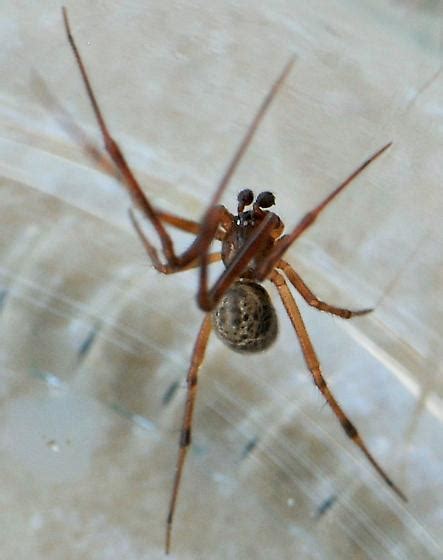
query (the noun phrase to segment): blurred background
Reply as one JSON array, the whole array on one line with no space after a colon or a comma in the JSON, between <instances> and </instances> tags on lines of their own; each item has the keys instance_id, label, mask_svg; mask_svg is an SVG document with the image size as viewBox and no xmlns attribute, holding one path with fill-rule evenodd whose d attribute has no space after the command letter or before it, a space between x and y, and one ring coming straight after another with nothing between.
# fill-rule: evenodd
<instances>
[{"instance_id":1,"label":"blurred background","mask_svg":"<svg viewBox=\"0 0 443 560\"><path fill-rule=\"evenodd\" d=\"M246 2L153 1L66 2L72 27L108 123L145 190L158 207L198 220L258 105L288 58L295 52L296 66L274 103L222 201L233 211L239 188L274 191L277 211L289 228L375 150L391 140L394 145L330 206L318 222L285 255L319 297L336 305L353 308L375 307L373 314L346 322L299 303L330 386L375 456L410 499L405 505L386 487L344 433L310 379L293 332L273 289L269 286L280 320L280 338L268 352L250 357L232 353L213 336L201 372L193 441L183 480L173 533L172 558L342 559L441 559L443 476L441 333L442 317L442 199L443 75L442 2L434 1L339 0ZM114 176L102 169L66 131L48 107L39 77L99 148L101 140L63 29L60 6L55 2L2 2L0 69L0 401L0 558L163 559L164 526L174 472L185 393L184 379L202 315L195 303L196 271L162 278L151 266L128 220L129 199ZM190 242L186 235L176 235L178 247Z\"/></svg>"}]
</instances>

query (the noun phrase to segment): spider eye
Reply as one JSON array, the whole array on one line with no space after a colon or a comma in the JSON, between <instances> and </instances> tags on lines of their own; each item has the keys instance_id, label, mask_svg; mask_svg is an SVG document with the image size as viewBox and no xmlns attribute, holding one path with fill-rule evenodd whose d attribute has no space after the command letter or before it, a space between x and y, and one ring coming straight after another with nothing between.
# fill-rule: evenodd
<instances>
[{"instance_id":1,"label":"spider eye","mask_svg":"<svg viewBox=\"0 0 443 560\"><path fill-rule=\"evenodd\" d=\"M257 196L256 203L259 208L269 208L269 207L274 205L275 203L275 198L274 194L268 191L266 191L261 193Z\"/></svg>"},{"instance_id":2,"label":"spider eye","mask_svg":"<svg viewBox=\"0 0 443 560\"><path fill-rule=\"evenodd\" d=\"M237 199L239 204L243 205L244 206L250 205L253 201L254 195L251 189L243 189L243 190L239 192Z\"/></svg>"}]
</instances>

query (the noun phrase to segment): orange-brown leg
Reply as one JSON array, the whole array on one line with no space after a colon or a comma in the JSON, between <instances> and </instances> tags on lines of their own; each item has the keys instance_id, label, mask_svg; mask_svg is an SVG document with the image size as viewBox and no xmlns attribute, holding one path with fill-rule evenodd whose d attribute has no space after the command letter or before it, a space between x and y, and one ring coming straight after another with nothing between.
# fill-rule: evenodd
<instances>
[{"instance_id":1,"label":"orange-brown leg","mask_svg":"<svg viewBox=\"0 0 443 560\"><path fill-rule=\"evenodd\" d=\"M302 318L301 314L284 278L280 273L274 270L270 275L270 279L276 287L299 340L306 364L311 373L316 385L323 395L337 418L348 437L358 446L375 469L385 482L402 500L407 501L403 492L399 489L385 472L372 455L364 443L356 428L351 422L335 399L326 382L321 371L320 365Z\"/></svg>"},{"instance_id":2,"label":"orange-brown leg","mask_svg":"<svg viewBox=\"0 0 443 560\"><path fill-rule=\"evenodd\" d=\"M211 315L207 314L204 319L195 343L187 376L187 395L182 426L179 444L180 445L176 468L174 481L167 518L166 530L165 549L166 553L169 554L171 543L171 535L172 527L179 489L188 448L191 443L191 438L193 415L196 396L197 392L198 372L203 360L211 329Z\"/></svg>"},{"instance_id":3,"label":"orange-brown leg","mask_svg":"<svg viewBox=\"0 0 443 560\"><path fill-rule=\"evenodd\" d=\"M277 242L267 258L257 270L257 277L261 280L265 279L271 272L280 258L293 242L308 228L312 225L320 214L340 192L341 192L367 167L386 150L392 145L391 141L376 152L366 160L354 171L319 204L312 210L306 214L304 216L295 227L290 234L284 236Z\"/></svg>"},{"instance_id":4,"label":"orange-brown leg","mask_svg":"<svg viewBox=\"0 0 443 560\"><path fill-rule=\"evenodd\" d=\"M206 266L204 255L207 254L219 226L217 203L239 164L268 108L288 75L294 62L293 57L288 63L266 96L254 117L233 157L221 179L209 204L196 237L191 246L180 255L176 255L172 240L158 215L141 188L126 161L120 148L109 132L93 91L84 65L70 29L66 8L62 8L66 33L78 66L97 121L101 131L106 149L120 172L124 183L135 203L151 222L158 235L166 261L166 266L181 270L198 257L202 257L202 267Z\"/></svg>"},{"instance_id":5,"label":"orange-brown leg","mask_svg":"<svg viewBox=\"0 0 443 560\"><path fill-rule=\"evenodd\" d=\"M200 226L198 222L192 220L186 219L176 215L157 209L154 210L161 221L178 229L196 235L198 234Z\"/></svg>"},{"instance_id":6,"label":"orange-brown leg","mask_svg":"<svg viewBox=\"0 0 443 560\"><path fill-rule=\"evenodd\" d=\"M136 218L133 210L129 208L129 213L131 221L149 257L156 270L164 274L171 274L191 269L200 266L200 260L198 257L179 270L164 264L160 261L153 245L151 244ZM192 229L187 227L190 223L192 227L193 222L168 214L161 212L158 214L163 218L165 216L174 218L167 223L175 222L172 224L177 228L193 233ZM221 252L215 252L207 255L207 263L208 265L221 260Z\"/></svg>"},{"instance_id":7,"label":"orange-brown leg","mask_svg":"<svg viewBox=\"0 0 443 560\"><path fill-rule=\"evenodd\" d=\"M106 149L121 174L124 183L132 197L135 203L146 215L150 220L157 233L162 245L163 251L168 262L174 263L176 260L172 241L149 201L144 194L127 163L118 145L110 134L93 91L84 65L70 28L66 9L64 6L62 10L66 34L82 76L83 81L97 121L101 131Z\"/></svg>"},{"instance_id":8,"label":"orange-brown leg","mask_svg":"<svg viewBox=\"0 0 443 560\"><path fill-rule=\"evenodd\" d=\"M106 174L115 176L115 164L109 159L107 154L98 149L81 128L76 123L74 119L47 87L45 83L37 73L33 77L34 83L39 92L40 96L51 113L56 115L61 125L66 132L81 145L86 152ZM175 215L155 208L155 212L157 216L161 221L178 229L197 235L199 231L200 224L198 222Z\"/></svg>"},{"instance_id":9,"label":"orange-brown leg","mask_svg":"<svg viewBox=\"0 0 443 560\"><path fill-rule=\"evenodd\" d=\"M327 312L345 319L366 314L372 311L372 309L351 310L337 307L326 303L318 299L315 295L304 282L302 278L297 273L290 264L285 261L280 259L276 265L277 268L283 271L288 279L309 305L319 310Z\"/></svg>"}]
</instances>

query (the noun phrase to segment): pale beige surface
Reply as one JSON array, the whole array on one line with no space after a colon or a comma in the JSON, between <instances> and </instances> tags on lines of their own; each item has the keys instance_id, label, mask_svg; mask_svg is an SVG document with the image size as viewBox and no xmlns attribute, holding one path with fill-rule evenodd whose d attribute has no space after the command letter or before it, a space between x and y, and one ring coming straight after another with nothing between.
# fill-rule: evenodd
<instances>
[{"instance_id":1,"label":"pale beige surface","mask_svg":"<svg viewBox=\"0 0 443 560\"><path fill-rule=\"evenodd\" d=\"M280 68L293 52L298 56L296 68L265 121L224 199L230 207L240 186L275 191L278 211L289 227L370 153L391 139L395 145L337 201L287 256L312 288L327 301L356 307L377 305L372 315L347 324L301 306L331 387L377 457L410 498L406 506L387 490L345 436L312 384L280 305L281 335L275 347L262 356L236 356L213 339L202 372L193 446L185 473L174 533L174 558L424 559L441 557L443 515L441 341L442 262L441 253L443 99L441 2L306 2L271 1L259 8L253 2L69 2L72 25L109 123L149 195L160 206L197 219L255 109ZM96 127L65 37L58 3L5 2L1 7L0 200L1 369L0 374L0 558L5 559L162 559L163 527L172 479L184 396L183 381L201 314L194 303L195 273L163 278L152 271L127 220L128 199L115 180L99 170L46 110L33 76L34 70L99 144ZM166 405L163 400L170 388L179 387Z\"/></svg>"}]
</instances>

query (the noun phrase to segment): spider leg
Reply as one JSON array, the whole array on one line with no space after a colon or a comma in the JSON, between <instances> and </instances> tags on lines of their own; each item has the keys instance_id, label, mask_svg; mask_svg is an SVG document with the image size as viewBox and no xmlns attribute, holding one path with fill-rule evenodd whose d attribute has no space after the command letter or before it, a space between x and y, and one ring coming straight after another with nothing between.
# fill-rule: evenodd
<instances>
[{"instance_id":1,"label":"spider leg","mask_svg":"<svg viewBox=\"0 0 443 560\"><path fill-rule=\"evenodd\" d=\"M275 285L299 340L305 361L316 385L323 395L340 423L347 436L358 446L377 472L385 482L402 500L407 501L406 497L402 491L397 487L371 454L357 430L335 399L326 382L321 371L321 367L310 339L300 312L295 301L283 276L275 270L271 274L270 279Z\"/></svg>"},{"instance_id":2,"label":"spider leg","mask_svg":"<svg viewBox=\"0 0 443 560\"><path fill-rule=\"evenodd\" d=\"M384 146L368 158L322 201L312 210L303 216L303 217L291 232L278 240L267 258L257 270L257 276L259 280L265 279L272 270L280 258L293 242L308 228L313 224L319 215L339 193L345 189L358 175L386 150L393 144L390 142Z\"/></svg>"},{"instance_id":3,"label":"spider leg","mask_svg":"<svg viewBox=\"0 0 443 560\"><path fill-rule=\"evenodd\" d=\"M188 448L191 443L191 436L194 406L197 392L198 372L203 360L211 329L211 314L206 314L195 343L187 376L187 394L181 433L179 443L180 447L177 462L173 487L170 500L166 526L165 553L169 554L171 543L171 534L173 521L182 474Z\"/></svg>"},{"instance_id":4,"label":"spider leg","mask_svg":"<svg viewBox=\"0 0 443 560\"><path fill-rule=\"evenodd\" d=\"M345 319L366 314L372 311L373 309L350 310L336 307L319 300L289 263L281 259L276 263L276 268L282 270L288 279L309 305L319 310L327 312Z\"/></svg>"},{"instance_id":5,"label":"spider leg","mask_svg":"<svg viewBox=\"0 0 443 560\"><path fill-rule=\"evenodd\" d=\"M97 121L101 131L106 149L112 159L119 170L126 186L135 202L149 218L160 239L163 251L168 262L175 262L175 255L172 241L159 218L157 216L152 206L143 192L128 165L118 145L110 134L100 109L88 77L85 67L71 31L65 6L62 10L65 28L68 40L73 52L78 66Z\"/></svg>"},{"instance_id":6,"label":"spider leg","mask_svg":"<svg viewBox=\"0 0 443 560\"><path fill-rule=\"evenodd\" d=\"M102 134L106 149L121 174L124 183L135 203L151 222L158 235L168 267L172 267L178 271L184 268L198 257L207 253L219 226L219 206L215 206L229 182L253 138L258 127L269 107L290 71L295 59L291 58L273 85L260 106L220 181L217 187L199 228L197 236L189 248L180 255L176 255L172 240L165 228L161 219L142 190L125 159L120 148L109 132L95 96L82 59L70 29L66 8L62 7L63 16L66 33L78 66L97 121ZM205 258L201 266L205 266Z\"/></svg>"},{"instance_id":7,"label":"spider leg","mask_svg":"<svg viewBox=\"0 0 443 560\"><path fill-rule=\"evenodd\" d=\"M206 266L207 268L206 258L210 245L216 236L219 226L228 227L232 220L232 216L224 207L217 204L238 166L252 140L259 125L263 119L272 102L289 74L295 61L295 57L291 57L281 73L275 81L265 97L251 122L216 188L213 196L202 219L197 237L188 249L176 258L178 266L182 266L198 257L201 257L201 275L199 295L199 303L206 292L204 280L207 276ZM201 305L202 309L208 310L207 306Z\"/></svg>"},{"instance_id":8,"label":"spider leg","mask_svg":"<svg viewBox=\"0 0 443 560\"><path fill-rule=\"evenodd\" d=\"M136 218L133 209L130 207L129 212L130 219L148 255L155 269L164 274L171 274L191 269L200 266L200 259L197 257L179 269L168 264L163 264L158 257L155 247L151 244ZM167 219L172 218L168 223L174 222L175 227L177 227L185 231L192 233L192 227L194 222L177 217L173 215L161 212L158 214L162 217L167 216ZM215 252L213 253L209 253L206 257L208 265L221 260L221 252Z\"/></svg>"},{"instance_id":9,"label":"spider leg","mask_svg":"<svg viewBox=\"0 0 443 560\"><path fill-rule=\"evenodd\" d=\"M162 222L166 223L180 230L197 235L200 227L199 223L192 220L186 219L176 215L157 209L155 209L156 215L160 218Z\"/></svg>"},{"instance_id":10,"label":"spider leg","mask_svg":"<svg viewBox=\"0 0 443 560\"><path fill-rule=\"evenodd\" d=\"M32 74L33 85L38 92L40 98L51 116L55 116L61 126L70 137L73 138L96 163L99 168L105 173L111 176L115 176L115 167L104 152L98 149L80 126L75 122L74 118L49 89L45 82L37 72L33 71Z\"/></svg>"},{"instance_id":11,"label":"spider leg","mask_svg":"<svg viewBox=\"0 0 443 560\"><path fill-rule=\"evenodd\" d=\"M53 114L55 113L61 125L69 135L81 145L87 153L106 174L113 176L115 175L115 167L109 159L94 144L77 124L74 119L54 95L50 92L43 79L35 72L33 76L33 81L48 110ZM197 235L199 231L199 223L155 208L155 212L157 216L161 221L181 230Z\"/></svg>"},{"instance_id":12,"label":"spider leg","mask_svg":"<svg viewBox=\"0 0 443 560\"><path fill-rule=\"evenodd\" d=\"M263 100L250 125L226 169L215 191L208 208L218 203L222 194L237 168L252 140L258 127L263 119L272 102L288 76L292 68L295 61L295 56L292 56L289 60Z\"/></svg>"},{"instance_id":13,"label":"spider leg","mask_svg":"<svg viewBox=\"0 0 443 560\"><path fill-rule=\"evenodd\" d=\"M164 274L170 274L194 268L200 266L200 260L196 259L178 271L168 265L161 263L154 248L141 228L135 217L135 214L131 208L129 211L130 218L135 229L155 269ZM221 261L221 252L208 253L207 260L208 264L212 264L212 263ZM186 231L191 231L188 229L182 228ZM162 217L165 214L161 213Z\"/></svg>"}]
</instances>

